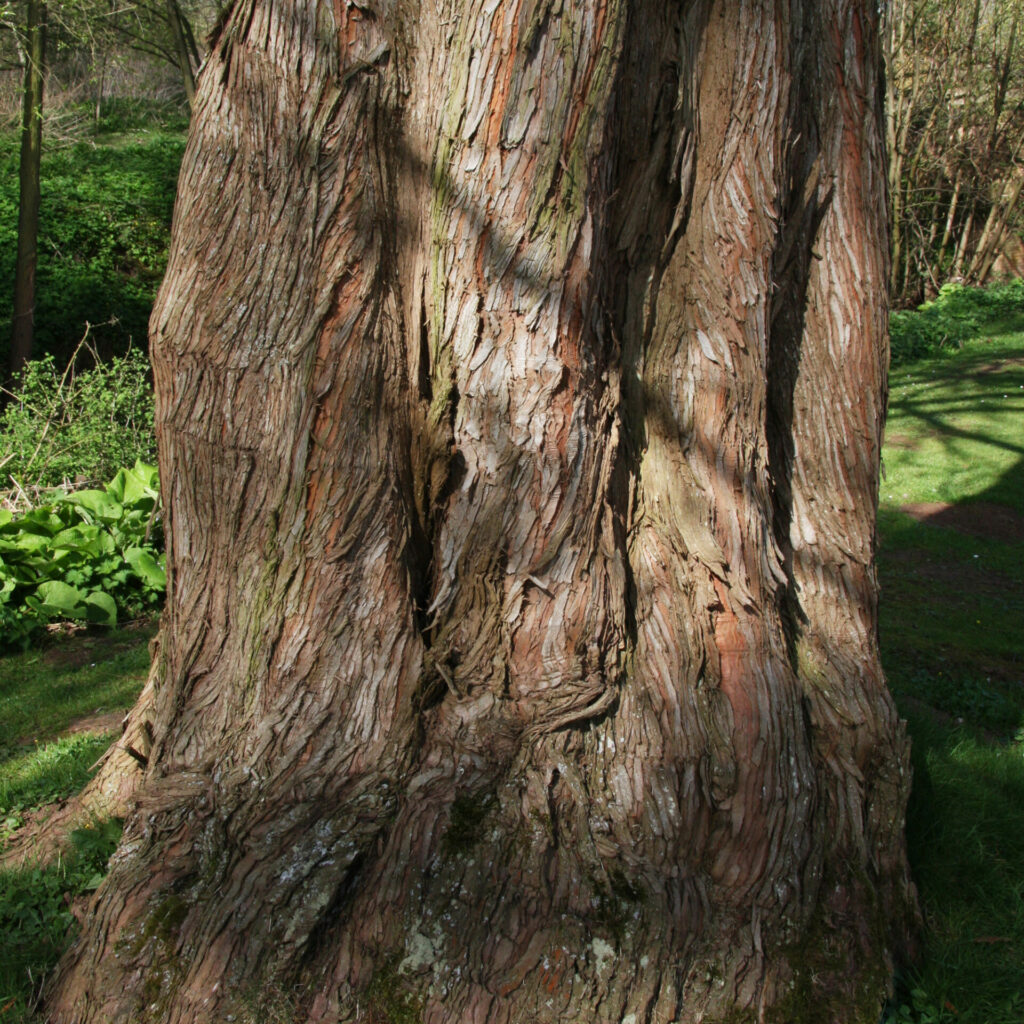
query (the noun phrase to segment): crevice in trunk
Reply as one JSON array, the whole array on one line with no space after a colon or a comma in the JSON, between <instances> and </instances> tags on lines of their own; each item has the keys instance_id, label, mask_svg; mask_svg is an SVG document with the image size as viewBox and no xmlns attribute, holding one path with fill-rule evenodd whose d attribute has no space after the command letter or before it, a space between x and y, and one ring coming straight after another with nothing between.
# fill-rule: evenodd
<instances>
[{"instance_id":1,"label":"crevice in trunk","mask_svg":"<svg viewBox=\"0 0 1024 1024\"><path fill-rule=\"evenodd\" d=\"M815 119L805 116L813 97L806 92L813 72L805 26L798 27L791 45L791 58L796 69L789 114L789 136L783 147L784 166L781 173L785 186L779 213L779 232L776 239L772 268L773 290L771 301L766 371L768 381L765 426L769 461L768 467L772 505L772 534L780 554L786 582L779 592L780 608L790 660L795 672L798 668L797 639L806 619L799 607L795 587L791 534L793 515L794 391L800 370L813 243L832 194L823 195L822 168L823 155Z\"/></svg>"}]
</instances>

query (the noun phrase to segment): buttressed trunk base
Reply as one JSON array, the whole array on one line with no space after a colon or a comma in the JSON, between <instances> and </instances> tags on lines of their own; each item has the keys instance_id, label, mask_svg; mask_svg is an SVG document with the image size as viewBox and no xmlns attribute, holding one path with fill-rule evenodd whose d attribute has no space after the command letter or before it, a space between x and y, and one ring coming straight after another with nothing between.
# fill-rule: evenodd
<instances>
[{"instance_id":1,"label":"buttressed trunk base","mask_svg":"<svg viewBox=\"0 0 1024 1024\"><path fill-rule=\"evenodd\" d=\"M585 0L334 0L238 0L199 83L167 274L151 324L171 580L160 649L132 734L149 748L125 834L82 935L49 985L51 1022L233 1020L445 1024L545 1022L875 1022L915 908L903 840L909 749L878 664L874 547L878 463L886 381L886 206L876 5L862 0Z\"/></svg>"}]
</instances>

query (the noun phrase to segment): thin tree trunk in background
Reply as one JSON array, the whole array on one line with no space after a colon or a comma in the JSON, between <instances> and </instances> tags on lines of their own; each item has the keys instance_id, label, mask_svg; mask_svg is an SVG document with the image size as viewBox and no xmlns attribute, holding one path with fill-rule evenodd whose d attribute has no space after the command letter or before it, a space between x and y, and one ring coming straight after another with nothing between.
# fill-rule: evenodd
<instances>
[{"instance_id":1,"label":"thin tree trunk in background","mask_svg":"<svg viewBox=\"0 0 1024 1024\"><path fill-rule=\"evenodd\" d=\"M107 59L106 50L98 60L94 57L94 66L97 62L99 66L98 80L96 84L96 90L94 106L94 126L98 128L101 120L105 86Z\"/></svg>"},{"instance_id":2,"label":"thin tree trunk in background","mask_svg":"<svg viewBox=\"0 0 1024 1024\"><path fill-rule=\"evenodd\" d=\"M18 233L10 358L11 375L17 375L32 356L33 344L40 192L40 178L42 135L42 113L45 61L46 4L40 0L26 0L26 55L19 174L19 204Z\"/></svg>"},{"instance_id":3,"label":"thin tree trunk in background","mask_svg":"<svg viewBox=\"0 0 1024 1024\"><path fill-rule=\"evenodd\" d=\"M190 107L194 107L196 82L188 43L183 25L184 19L179 6L177 0L166 0L169 21L173 35L178 64L180 69L186 97Z\"/></svg>"},{"instance_id":4,"label":"thin tree trunk in background","mask_svg":"<svg viewBox=\"0 0 1024 1024\"><path fill-rule=\"evenodd\" d=\"M146 762L122 842L81 935L47 990L51 1023L249 1021L605 1024L814 1019L874 1024L915 913L903 839L909 750L878 661L874 543L886 368L887 204L876 4L862 0L698 0L681 6L657 0L449 0L435 4L239 0L201 77L166 275L151 322L161 473L166 498L169 584L161 646L130 732Z\"/></svg>"},{"instance_id":5,"label":"thin tree trunk in background","mask_svg":"<svg viewBox=\"0 0 1024 1024\"><path fill-rule=\"evenodd\" d=\"M180 22L193 66L197 69L201 67L203 59L203 55L197 42L189 18L182 12L179 3L178 8Z\"/></svg>"},{"instance_id":6,"label":"thin tree trunk in background","mask_svg":"<svg viewBox=\"0 0 1024 1024\"><path fill-rule=\"evenodd\" d=\"M963 180L963 169L961 165L957 170L954 185L953 193L949 205L942 237L935 263L935 267L940 277L945 276L943 267L947 249L953 233Z\"/></svg>"},{"instance_id":7,"label":"thin tree trunk in background","mask_svg":"<svg viewBox=\"0 0 1024 1024\"><path fill-rule=\"evenodd\" d=\"M955 281L963 281L964 267L968 252L970 251L971 239L974 229L974 220L978 202L974 200L963 226L956 250L951 277Z\"/></svg>"},{"instance_id":8,"label":"thin tree trunk in background","mask_svg":"<svg viewBox=\"0 0 1024 1024\"><path fill-rule=\"evenodd\" d=\"M1011 181L1004 184L998 201L994 203L973 256L968 274L969 280L980 285L986 282L1005 235L1008 225L1018 203L1024 182L1024 167L1017 170Z\"/></svg>"}]
</instances>

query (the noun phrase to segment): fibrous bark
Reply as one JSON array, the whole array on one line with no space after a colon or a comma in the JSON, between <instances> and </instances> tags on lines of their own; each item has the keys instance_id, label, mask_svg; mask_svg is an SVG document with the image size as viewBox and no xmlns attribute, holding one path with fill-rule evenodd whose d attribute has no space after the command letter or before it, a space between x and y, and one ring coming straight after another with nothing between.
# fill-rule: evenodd
<instances>
[{"instance_id":1,"label":"fibrous bark","mask_svg":"<svg viewBox=\"0 0 1024 1024\"><path fill-rule=\"evenodd\" d=\"M168 269L151 325L170 569L162 643L135 734L149 738L134 811L85 930L49 988L51 1021L269 1019L274 1007L306 1022L875 1020L914 907L902 839L908 748L877 659L874 525L885 380L886 203L875 6L857 0L664 3L660 0L447 0L421 8L394 1L239 0L200 81Z\"/></svg>"}]
</instances>

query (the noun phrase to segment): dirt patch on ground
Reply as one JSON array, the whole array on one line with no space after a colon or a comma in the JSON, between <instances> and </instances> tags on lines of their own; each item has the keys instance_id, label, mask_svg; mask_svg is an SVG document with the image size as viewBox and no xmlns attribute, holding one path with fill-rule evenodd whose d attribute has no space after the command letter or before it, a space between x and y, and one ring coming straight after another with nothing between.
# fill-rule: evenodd
<instances>
[{"instance_id":1,"label":"dirt patch on ground","mask_svg":"<svg viewBox=\"0 0 1024 1024\"><path fill-rule=\"evenodd\" d=\"M916 449L919 445L919 440L908 435L897 433L886 433L884 441L885 445L891 447L901 449Z\"/></svg>"},{"instance_id":2,"label":"dirt patch on ground","mask_svg":"<svg viewBox=\"0 0 1024 1024\"><path fill-rule=\"evenodd\" d=\"M125 717L125 710L98 713L85 716L72 722L62 735L71 735L85 733L91 733L100 735L108 733L114 733L120 731L122 723Z\"/></svg>"},{"instance_id":3,"label":"dirt patch on ground","mask_svg":"<svg viewBox=\"0 0 1024 1024\"><path fill-rule=\"evenodd\" d=\"M940 502L904 504L900 509L920 522L956 530L962 533L984 539L991 539L1006 543L1024 543L1024 516L1005 506L983 502L954 505Z\"/></svg>"},{"instance_id":4,"label":"dirt patch on ground","mask_svg":"<svg viewBox=\"0 0 1024 1024\"><path fill-rule=\"evenodd\" d=\"M140 636L154 634L157 623L152 620L146 619L123 625L119 634L112 636L88 633L88 628L76 624L62 623L49 627L49 646L43 651L42 659L45 664L57 668L80 668L86 665L108 660L117 654L132 649L137 643Z\"/></svg>"}]
</instances>

